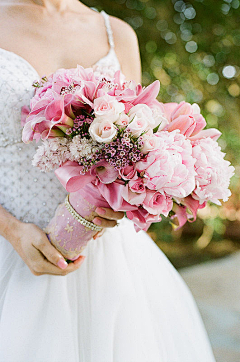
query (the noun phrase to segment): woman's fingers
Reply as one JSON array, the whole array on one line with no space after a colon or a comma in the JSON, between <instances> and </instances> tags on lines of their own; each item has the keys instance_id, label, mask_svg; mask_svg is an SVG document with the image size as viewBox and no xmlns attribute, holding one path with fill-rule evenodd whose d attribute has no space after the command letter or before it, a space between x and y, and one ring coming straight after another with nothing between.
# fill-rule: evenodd
<instances>
[{"instance_id":1,"label":"woman's fingers","mask_svg":"<svg viewBox=\"0 0 240 362\"><path fill-rule=\"evenodd\" d=\"M86 256L80 256L77 260L72 263L68 264L63 257L48 240L47 238L43 238L38 242L33 245L39 253L39 258L43 257L42 258L41 263L38 262L34 268L35 275L47 274L62 275L66 275L69 273L74 271L80 267L84 260Z\"/></svg>"},{"instance_id":2,"label":"woman's fingers","mask_svg":"<svg viewBox=\"0 0 240 362\"><path fill-rule=\"evenodd\" d=\"M93 219L93 223L104 228L108 228L113 227L117 225L117 220L119 220L123 218L124 214L124 212L116 212L109 208L97 207L95 211L101 217L96 217Z\"/></svg>"},{"instance_id":3,"label":"woman's fingers","mask_svg":"<svg viewBox=\"0 0 240 362\"><path fill-rule=\"evenodd\" d=\"M98 233L94 235L93 238L95 240L103 235L106 230L104 227L101 231L97 232Z\"/></svg>"},{"instance_id":4,"label":"woman's fingers","mask_svg":"<svg viewBox=\"0 0 240 362\"><path fill-rule=\"evenodd\" d=\"M113 227L117 225L117 221L115 220L108 220L104 218L96 217L93 219L93 223L104 228L109 228Z\"/></svg>"},{"instance_id":5,"label":"woman's fingers","mask_svg":"<svg viewBox=\"0 0 240 362\"><path fill-rule=\"evenodd\" d=\"M64 276L80 268L80 267L85 259L85 256L81 256L75 261L72 263L66 265L68 266L64 269L61 269L50 262L44 258L42 254L42 259L40 262L38 259L38 262L32 271L34 275L38 276L46 274L62 276Z\"/></svg>"},{"instance_id":6,"label":"woman's fingers","mask_svg":"<svg viewBox=\"0 0 240 362\"><path fill-rule=\"evenodd\" d=\"M47 237L45 238L43 238L39 241L33 244L33 246L41 252L48 261L56 266L61 269L65 269L68 265L64 258L48 240Z\"/></svg>"},{"instance_id":7,"label":"woman's fingers","mask_svg":"<svg viewBox=\"0 0 240 362\"><path fill-rule=\"evenodd\" d=\"M95 211L96 211L96 213L102 217L102 218L112 220L119 220L123 218L124 216L124 212L118 212L111 210L113 209L107 208L97 207Z\"/></svg>"}]
</instances>

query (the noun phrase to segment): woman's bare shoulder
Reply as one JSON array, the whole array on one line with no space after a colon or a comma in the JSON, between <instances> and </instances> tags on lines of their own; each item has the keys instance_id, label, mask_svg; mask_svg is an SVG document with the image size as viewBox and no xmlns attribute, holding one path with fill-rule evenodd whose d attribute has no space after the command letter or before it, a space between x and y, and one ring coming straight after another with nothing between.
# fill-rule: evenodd
<instances>
[{"instance_id":1,"label":"woman's bare shoulder","mask_svg":"<svg viewBox=\"0 0 240 362\"><path fill-rule=\"evenodd\" d=\"M133 79L138 82L141 82L141 66L139 50L137 35L130 25L124 21L118 18L110 16L110 20L115 44L115 49L122 68L122 70L125 75L127 79Z\"/></svg>"}]
</instances>

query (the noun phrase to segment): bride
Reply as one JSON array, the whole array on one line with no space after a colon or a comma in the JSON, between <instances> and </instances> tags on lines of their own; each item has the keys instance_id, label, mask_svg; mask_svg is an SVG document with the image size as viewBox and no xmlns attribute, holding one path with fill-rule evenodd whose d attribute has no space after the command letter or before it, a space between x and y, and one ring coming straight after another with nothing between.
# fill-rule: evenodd
<instances>
[{"instance_id":1,"label":"bride","mask_svg":"<svg viewBox=\"0 0 240 362\"><path fill-rule=\"evenodd\" d=\"M91 240L79 259L68 265L60 254L50 243L42 230L53 216L57 205L63 201L65 192L52 173L43 174L31 166L31 160L36 148L34 144L26 145L21 142L21 106L28 104L33 94L32 82L44 75L48 75L60 68L74 68L79 64L85 67L93 67L98 72L111 74L120 69L127 79L141 80L138 44L134 31L124 22L103 12L97 13L76 0L8 0L0 0L0 115L0 321L0 362L117 362L213 362L214 359L202 321L190 292L177 272L150 238L143 232L136 233L131 222L123 218L123 214L109 209L97 209L98 215L93 222L105 228L104 234Z\"/></svg>"}]
</instances>

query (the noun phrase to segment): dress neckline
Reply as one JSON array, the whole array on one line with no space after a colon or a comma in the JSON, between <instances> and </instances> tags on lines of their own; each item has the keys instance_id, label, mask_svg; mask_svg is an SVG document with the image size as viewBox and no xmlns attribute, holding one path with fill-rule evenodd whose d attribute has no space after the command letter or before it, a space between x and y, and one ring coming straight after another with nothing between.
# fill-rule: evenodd
<instances>
[{"instance_id":1,"label":"dress neckline","mask_svg":"<svg viewBox=\"0 0 240 362\"><path fill-rule=\"evenodd\" d=\"M40 75L33 65L23 57L12 51L10 51L0 47L0 51L7 52L5 53L10 54L14 56L24 62L29 68L33 70L33 72L38 76L39 80L41 77ZM92 68L98 65L98 63L102 62L103 61L107 58L112 54L114 54L116 58L117 59L118 59L116 54L113 48L110 48L107 54L101 58L94 64L92 66L86 67L84 68ZM73 69L71 68L66 68L69 69Z\"/></svg>"},{"instance_id":2,"label":"dress neckline","mask_svg":"<svg viewBox=\"0 0 240 362\"><path fill-rule=\"evenodd\" d=\"M106 55L102 57L95 63L87 68L92 68L98 65L98 63L102 62L110 56L111 54L114 55L120 66L120 64L118 60L118 58L114 49L114 45L112 31L110 23L108 14L101 10L100 14L102 15L104 19L107 32L109 45L110 47ZM36 74L39 79L44 75L41 76L32 64L23 57L12 51L10 51L0 47L0 51L2 51L13 56L14 56L22 61ZM69 69L73 69L71 68L66 68Z\"/></svg>"}]
</instances>

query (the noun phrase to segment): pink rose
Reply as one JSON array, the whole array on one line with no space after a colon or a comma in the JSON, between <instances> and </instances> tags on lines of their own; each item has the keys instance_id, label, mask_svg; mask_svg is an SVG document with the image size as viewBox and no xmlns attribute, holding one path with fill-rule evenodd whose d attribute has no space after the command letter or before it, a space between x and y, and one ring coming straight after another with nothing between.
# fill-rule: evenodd
<instances>
[{"instance_id":1,"label":"pink rose","mask_svg":"<svg viewBox=\"0 0 240 362\"><path fill-rule=\"evenodd\" d=\"M137 177L137 173L134 165L129 165L124 168L122 168L119 172L120 175L123 180L127 180L136 179Z\"/></svg>"},{"instance_id":2,"label":"pink rose","mask_svg":"<svg viewBox=\"0 0 240 362\"><path fill-rule=\"evenodd\" d=\"M106 94L103 96L95 99L94 102L94 112L96 116L96 118L106 118L110 121L115 122L119 117L120 113L124 112L125 108L123 103L119 102L113 97Z\"/></svg>"},{"instance_id":3,"label":"pink rose","mask_svg":"<svg viewBox=\"0 0 240 362\"><path fill-rule=\"evenodd\" d=\"M147 210L150 214L157 215L163 214L166 218L173 207L173 203L172 199L163 194L162 194L157 191L147 190L146 196L143 202L143 206L145 210Z\"/></svg>"},{"instance_id":4,"label":"pink rose","mask_svg":"<svg viewBox=\"0 0 240 362\"><path fill-rule=\"evenodd\" d=\"M93 122L91 124L89 128L89 132L93 140L102 143L109 143L115 136L117 132L117 128L116 127L111 120L99 118L95 118Z\"/></svg>"},{"instance_id":5,"label":"pink rose","mask_svg":"<svg viewBox=\"0 0 240 362\"><path fill-rule=\"evenodd\" d=\"M144 199L145 199L146 193L145 187L141 178L140 178L136 180L130 180L123 190L122 195L123 199L129 203L131 205L136 205L138 206L142 204Z\"/></svg>"},{"instance_id":6,"label":"pink rose","mask_svg":"<svg viewBox=\"0 0 240 362\"><path fill-rule=\"evenodd\" d=\"M139 193L143 193L147 192L145 190L145 186L142 178L139 177L138 179L131 179L128 184L129 189L133 192Z\"/></svg>"}]
</instances>

